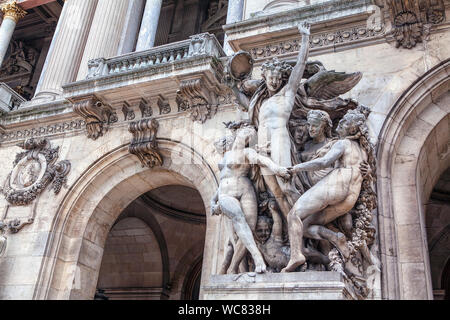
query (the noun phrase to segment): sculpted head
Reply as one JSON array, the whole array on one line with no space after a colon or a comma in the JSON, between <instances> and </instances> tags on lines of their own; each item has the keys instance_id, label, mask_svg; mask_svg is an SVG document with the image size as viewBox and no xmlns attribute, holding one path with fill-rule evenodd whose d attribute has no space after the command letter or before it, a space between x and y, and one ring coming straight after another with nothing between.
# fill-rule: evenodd
<instances>
[{"instance_id":1,"label":"sculpted head","mask_svg":"<svg viewBox=\"0 0 450 320\"><path fill-rule=\"evenodd\" d=\"M272 226L273 224L272 219L266 216L258 216L257 224L255 230L256 240L259 242L264 244L270 237L272 230Z\"/></svg>"},{"instance_id":2,"label":"sculpted head","mask_svg":"<svg viewBox=\"0 0 450 320\"><path fill-rule=\"evenodd\" d=\"M361 128L365 125L366 121L366 117L363 113L358 110L349 110L341 120L336 130L340 137L343 138L349 136L353 136L361 132Z\"/></svg>"},{"instance_id":3,"label":"sculpted head","mask_svg":"<svg viewBox=\"0 0 450 320\"><path fill-rule=\"evenodd\" d=\"M322 140L326 137L331 138L331 130L333 125L330 117L328 113L324 111L318 110L312 110L308 112L307 118L309 134L312 138L318 140Z\"/></svg>"},{"instance_id":4,"label":"sculpted head","mask_svg":"<svg viewBox=\"0 0 450 320\"><path fill-rule=\"evenodd\" d=\"M256 145L257 136L257 132L255 126L248 121L244 120L245 121L231 122L225 124L227 128L233 131L234 142L238 141L240 145L245 146L250 146L254 142Z\"/></svg>"},{"instance_id":5,"label":"sculpted head","mask_svg":"<svg viewBox=\"0 0 450 320\"><path fill-rule=\"evenodd\" d=\"M273 59L265 62L262 66L262 76L266 83L269 92L274 93L278 92L283 86L289 78L292 71L292 66L284 62L279 61L277 58L273 58Z\"/></svg>"},{"instance_id":6,"label":"sculpted head","mask_svg":"<svg viewBox=\"0 0 450 320\"><path fill-rule=\"evenodd\" d=\"M309 137L308 134L308 124L306 120L302 119L298 119L296 120L291 120L290 123L291 133L297 148L302 148L304 144L305 144Z\"/></svg>"},{"instance_id":7,"label":"sculpted head","mask_svg":"<svg viewBox=\"0 0 450 320\"><path fill-rule=\"evenodd\" d=\"M39 162L33 160L29 162L28 162L21 172L19 176L20 182L25 189L35 183L38 178L39 173L40 169L40 165Z\"/></svg>"}]
</instances>

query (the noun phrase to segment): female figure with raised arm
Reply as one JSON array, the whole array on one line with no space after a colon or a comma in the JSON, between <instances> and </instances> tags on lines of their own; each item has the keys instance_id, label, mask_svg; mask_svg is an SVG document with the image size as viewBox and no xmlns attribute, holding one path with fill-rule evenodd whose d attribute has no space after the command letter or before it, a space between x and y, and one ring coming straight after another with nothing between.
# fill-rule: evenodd
<instances>
[{"instance_id":1,"label":"female figure with raised arm","mask_svg":"<svg viewBox=\"0 0 450 320\"><path fill-rule=\"evenodd\" d=\"M363 178L363 174L360 169L361 165L366 162L371 151L367 139L366 116L359 110L350 110L341 120L336 131L340 138L324 156L295 166L289 169L291 173L322 170L334 165L334 169L300 197L288 215L289 238L291 247L291 256L288 266L282 270L286 272L292 272L306 261L302 246L303 236L313 239L330 241L340 252L344 258L348 258L349 252L345 235L339 232L335 232L325 227L329 223L349 212L354 206L360 194Z\"/></svg>"},{"instance_id":2,"label":"female figure with raised arm","mask_svg":"<svg viewBox=\"0 0 450 320\"><path fill-rule=\"evenodd\" d=\"M239 266L248 249L255 263L255 272L260 273L266 272L266 265L262 256L256 245L253 235L257 221L257 211L258 207L257 198L252 182L249 177L250 170L253 164L263 166L267 168L275 174L285 179L289 179L290 177L288 170L277 165L269 158L261 156L254 150L248 147L251 141L256 140L256 131L253 125L245 122L227 124L228 128L235 130L234 141L231 145L231 150L226 151L221 162L219 163L220 175L220 180L219 187L211 202L211 210L213 215L225 214L231 221L234 229L239 239L234 249L234 253L229 267L227 273L239 273Z\"/></svg>"}]
</instances>

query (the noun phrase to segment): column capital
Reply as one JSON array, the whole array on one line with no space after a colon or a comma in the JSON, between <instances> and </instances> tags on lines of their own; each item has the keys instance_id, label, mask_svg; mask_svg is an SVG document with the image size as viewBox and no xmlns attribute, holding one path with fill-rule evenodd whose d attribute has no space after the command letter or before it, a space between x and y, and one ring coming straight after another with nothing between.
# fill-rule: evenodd
<instances>
[{"instance_id":1,"label":"column capital","mask_svg":"<svg viewBox=\"0 0 450 320\"><path fill-rule=\"evenodd\" d=\"M11 2L4 3L0 6L0 10L2 11L4 15L3 19L7 19L8 18L16 22L17 24L20 19L21 19L28 13L20 7L17 3L16 1L9 1Z\"/></svg>"}]
</instances>

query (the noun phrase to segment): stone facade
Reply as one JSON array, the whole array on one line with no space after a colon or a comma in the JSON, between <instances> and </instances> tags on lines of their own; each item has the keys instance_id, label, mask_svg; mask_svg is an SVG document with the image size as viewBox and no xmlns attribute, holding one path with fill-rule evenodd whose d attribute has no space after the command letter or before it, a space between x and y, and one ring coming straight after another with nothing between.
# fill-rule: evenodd
<instances>
[{"instance_id":1,"label":"stone facade","mask_svg":"<svg viewBox=\"0 0 450 320\"><path fill-rule=\"evenodd\" d=\"M376 168L373 172L377 208L371 211L377 236L369 251L380 261L380 270L366 281L370 291L366 299L440 299L449 296L448 237L449 191L447 170L450 166L450 2L445 0L316 0L268 1L246 0L210 1L206 9L197 1L121 1L116 9L102 1L66 0L53 37L33 61L32 50L15 40L26 11L31 14L40 1L2 1L4 16L0 34L0 47L6 47L0 78L8 66L19 66L13 76L33 87L25 98L4 84L0 88L0 299L192 299L344 299L357 299L344 275L335 270L313 270L284 274L273 273L257 274L241 268L238 275L221 275L221 268L227 257L231 224L226 215L211 215L212 200L221 183L219 164L223 160L214 143L231 133L223 124L248 118L235 91L229 88L230 60L235 52L246 51L253 65L249 77L261 81L263 65L273 58L292 64L303 47L298 28L304 21L310 24L309 61L320 61L326 70L362 75L358 84L340 96L370 108L366 124L369 140L375 147ZM82 11L79 27L72 28L71 19ZM185 14L188 9L197 12L191 17ZM11 56L8 50L21 47ZM157 31L153 19L159 16ZM407 6L399 11L398 2Z\"/></svg>"}]
</instances>

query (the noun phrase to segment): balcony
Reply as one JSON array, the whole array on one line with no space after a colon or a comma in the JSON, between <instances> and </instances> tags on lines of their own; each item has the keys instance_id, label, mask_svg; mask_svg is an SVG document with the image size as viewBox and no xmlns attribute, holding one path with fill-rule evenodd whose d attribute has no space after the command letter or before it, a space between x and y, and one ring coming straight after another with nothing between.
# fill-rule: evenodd
<instances>
[{"instance_id":1,"label":"balcony","mask_svg":"<svg viewBox=\"0 0 450 320\"><path fill-rule=\"evenodd\" d=\"M90 100L92 112L99 107L104 112L105 106L109 114L114 113L114 109L123 107L124 103L131 108L135 108L139 105L142 112L142 105L157 104L160 110L152 111L146 115L161 115L181 111L185 111L191 107L188 100L195 98L188 93L189 89L197 90L195 95L204 99L205 104L216 105L224 88L222 84L223 70L223 65L219 58L225 57L225 53L214 35L206 33L192 36L187 40L156 47L145 51L132 53L112 58L101 58L90 61L87 79L63 86L65 98L74 104L74 111L84 117L87 115L76 106ZM141 116L145 116L144 111Z\"/></svg>"},{"instance_id":2,"label":"balcony","mask_svg":"<svg viewBox=\"0 0 450 320\"><path fill-rule=\"evenodd\" d=\"M226 87L222 83L224 66L220 59L225 57L225 53L214 35L205 33L192 36L187 40L156 47L145 51L132 53L112 58L101 58L89 61L88 78L63 86L64 97L73 104L73 111L84 119L88 127L88 137L94 139L102 135L107 126L119 120L119 115L123 112L125 121L134 119L139 112L142 118L153 116L167 115L171 113L186 112L192 120L202 123L211 118L216 113L218 105L228 100ZM94 127L93 132L89 131L90 126Z\"/></svg>"}]
</instances>

